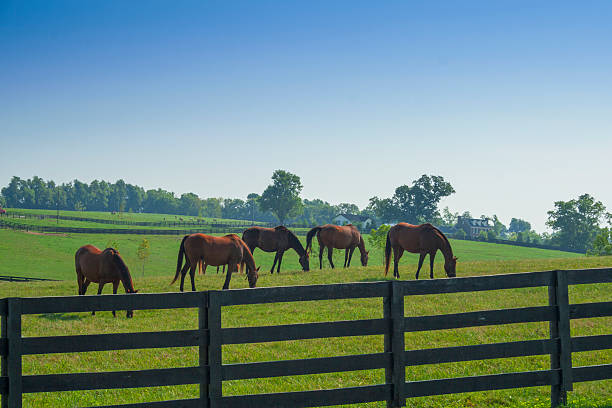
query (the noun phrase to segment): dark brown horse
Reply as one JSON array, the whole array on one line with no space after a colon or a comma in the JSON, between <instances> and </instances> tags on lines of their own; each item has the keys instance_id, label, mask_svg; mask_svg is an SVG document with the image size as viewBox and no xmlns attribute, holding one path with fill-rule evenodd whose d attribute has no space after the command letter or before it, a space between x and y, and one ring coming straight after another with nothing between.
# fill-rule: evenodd
<instances>
[{"instance_id":1,"label":"dark brown horse","mask_svg":"<svg viewBox=\"0 0 612 408\"><path fill-rule=\"evenodd\" d=\"M116 294L120 281L123 285L126 293L138 293L134 288L132 279L129 270L122 259L118 251L112 248L106 248L103 252L91 245L85 245L78 249L75 254L75 263L79 295L85 295L85 294L90 283L98 283L98 294L101 294L103 288L106 283L112 283L113 287L113 294ZM127 318L133 317L133 311L127 310ZM115 311L112 311L114 317L116 315ZM94 310L91 315L96 315Z\"/></svg>"},{"instance_id":2,"label":"dark brown horse","mask_svg":"<svg viewBox=\"0 0 612 408\"><path fill-rule=\"evenodd\" d=\"M236 234L229 234L222 237L217 237L199 233L184 236L181 243L178 255L176 273L170 285L176 281L181 273L180 291L184 291L184 282L187 271L189 268L191 281L192 291L196 291L194 279L196 266L204 264L213 266L228 265L226 278L222 289L228 289L232 273L238 271L238 266L244 263L250 268L247 277L251 288L255 287L258 276L258 270L260 269L255 267L255 263L252 255L247 245ZM185 263L183 267L183 255L185 258Z\"/></svg>"},{"instance_id":3,"label":"dark brown horse","mask_svg":"<svg viewBox=\"0 0 612 408\"><path fill-rule=\"evenodd\" d=\"M369 251L366 251L364 241L358 230L354 225L350 224L344 226L340 226L329 224L315 227L308 232L306 250L310 251L312 247L312 239L316 233L320 249L319 253L320 269L322 268L322 258L325 247L328 247L328 260L332 268L334 268L332 256L333 249L345 249L345 256L344 267L350 267L350 262L355 248L359 248L361 256L361 262L362 266L367 266Z\"/></svg>"},{"instance_id":4,"label":"dark brown horse","mask_svg":"<svg viewBox=\"0 0 612 408\"><path fill-rule=\"evenodd\" d=\"M388 232L385 249L385 276L387 275L390 264L391 249L393 249L394 257L394 277L399 278L398 263L405 250L412 253L419 253L420 255L416 277L417 280L426 254L430 255L430 278L433 279L434 258L438 249L441 251L445 259L445 263L444 267L447 277L456 277L456 266L457 258L453 256L451 245L445 235L439 230L429 223L418 225L413 225L406 223L399 223L391 227Z\"/></svg>"},{"instance_id":5,"label":"dark brown horse","mask_svg":"<svg viewBox=\"0 0 612 408\"><path fill-rule=\"evenodd\" d=\"M270 272L273 273L275 267L278 261L277 273L280 272L281 265L284 252L289 249L294 249L299 257L299 261L302 267L303 271L309 271L309 256L297 236L284 226L278 226L274 228L256 227L249 228L243 232L242 239L247 245L252 253L254 253L255 248L259 248L266 252L276 252L273 264Z\"/></svg>"}]
</instances>

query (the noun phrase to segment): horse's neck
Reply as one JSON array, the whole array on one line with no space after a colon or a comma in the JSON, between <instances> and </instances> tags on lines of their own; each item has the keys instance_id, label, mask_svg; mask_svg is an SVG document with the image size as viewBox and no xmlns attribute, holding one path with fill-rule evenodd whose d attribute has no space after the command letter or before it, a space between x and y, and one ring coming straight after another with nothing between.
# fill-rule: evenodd
<instances>
[{"instance_id":1,"label":"horse's neck","mask_svg":"<svg viewBox=\"0 0 612 408\"><path fill-rule=\"evenodd\" d=\"M359 240L358 247L362 255L365 254L366 250L365 248L365 244L362 236L361 235Z\"/></svg>"},{"instance_id":2,"label":"horse's neck","mask_svg":"<svg viewBox=\"0 0 612 408\"><path fill-rule=\"evenodd\" d=\"M444 257L446 262L450 261L453 257L453 254L452 249L446 239L438 233L438 238L440 241L440 250L442 253Z\"/></svg>"},{"instance_id":3,"label":"horse's neck","mask_svg":"<svg viewBox=\"0 0 612 408\"><path fill-rule=\"evenodd\" d=\"M299 240L296 236L289 235L288 237L288 241L289 247L293 248L299 256L303 256L306 252L303 246Z\"/></svg>"}]
</instances>

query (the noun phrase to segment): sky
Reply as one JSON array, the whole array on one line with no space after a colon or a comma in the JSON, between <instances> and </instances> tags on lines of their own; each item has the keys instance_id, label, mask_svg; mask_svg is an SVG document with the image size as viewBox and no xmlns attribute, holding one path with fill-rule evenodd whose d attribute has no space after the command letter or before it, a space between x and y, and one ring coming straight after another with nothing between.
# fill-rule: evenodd
<instances>
[{"instance_id":1,"label":"sky","mask_svg":"<svg viewBox=\"0 0 612 408\"><path fill-rule=\"evenodd\" d=\"M398 186L411 183L423 174L443 176L457 191L439 205L476 216L496 214L507 226L512 217L526 219L539 233L546 230L547 213L558 200L566 201L588 192L612 211L609 162L612 152L612 2L518 1L177 1L35 1L0 1L0 186L7 186L12 176L30 178L35 175L58 182L122 179L147 189L159 187L177 193L193 192L202 197L241 197L265 190L275 169L284 169L302 177L302 198L320 198L333 204L348 202L364 208L372 196L390 197Z\"/></svg>"}]
</instances>

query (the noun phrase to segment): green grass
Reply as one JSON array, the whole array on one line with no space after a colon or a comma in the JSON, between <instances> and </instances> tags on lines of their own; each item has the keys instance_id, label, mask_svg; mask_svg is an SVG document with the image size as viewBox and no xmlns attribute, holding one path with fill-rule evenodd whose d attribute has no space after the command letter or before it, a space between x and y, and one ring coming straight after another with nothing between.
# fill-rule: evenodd
<instances>
[{"instance_id":1,"label":"green grass","mask_svg":"<svg viewBox=\"0 0 612 408\"><path fill-rule=\"evenodd\" d=\"M178 286L167 286L176 267L176 258L180 237L150 236L152 255L143 278L136 259L136 248L143 236L69 235L64 236L38 235L0 229L0 274L68 279L60 282L0 283L0 297L66 295L76 294L73 253L80 246L88 242L101 247L114 238L132 271L136 288L145 293L176 291ZM562 252L467 241L450 241L459 260L457 276L471 276L529 271L612 266L612 257L588 257ZM114 320L109 311L96 314L80 313L27 316L23 319L24 336L40 336L192 329L198 328L196 310L182 309L162 311L136 311L134 319L126 319L123 312ZM40 374L107 371L189 366L198 364L197 348L171 348L167 349L58 354L23 357L24 374ZM255 326L382 317L381 299L286 303L227 307L223 311L223 327ZM357 338L338 338L223 346L224 363L262 361L381 352L383 348L382 335ZM543 305L548 299L545 287L464 294L407 297L405 303L406 315L412 316ZM406 334L406 349L416 349L548 338L548 326L543 322ZM24 396L24 406L38 407L57 406L87 406L197 397L198 391L195 386L32 394ZM355 372L224 382L224 395L307 390L384 383L384 374L380 369ZM261 272L258 286L300 285L382 280L381 251L372 251L370 267L358 267L358 256L350 269L315 269L307 273L298 270L297 257L293 251L286 254L281 275ZM546 386L522 389L473 393L411 399L407 403L412 407L549 407L549 390ZM550 363L547 356L530 357L408 367L406 374L407 380L417 380L547 369ZM612 407L612 380L577 384L570 396L570 405L577 408ZM612 284L571 287L570 303L612 301ZM612 317L572 321L572 335L610 334ZM573 354L574 366L611 363L612 351ZM210 271L207 275L197 277L196 285L200 290L219 289L225 278ZM417 258L405 255L400 270L403 278L413 278ZM271 265L273 255L257 250L255 260L267 271ZM248 284L242 275L234 275L231 288L245 288ZM442 277L442 268L440 262L436 266L436 277ZM341 265L342 255L336 250L336 263ZM384 407L382 403L359 405L367 407ZM105 294L112 290L107 284Z\"/></svg>"},{"instance_id":2,"label":"green grass","mask_svg":"<svg viewBox=\"0 0 612 408\"><path fill-rule=\"evenodd\" d=\"M176 257L182 236L149 236L122 234L39 234L8 230L0 230L0 275L8 275L72 280L75 276L74 265L74 254L81 245L90 244L103 248L114 241L130 269L136 282L142 277L141 264L137 257L137 248L145 237L150 241L151 254L145 266L145 276L172 276L176 268ZM528 271L530 262L545 259L563 258L584 259L583 255L566 252L462 240L451 240L454 253L459 259L457 272L459 276L465 275L464 262L469 261L484 261L496 263L503 273L507 260L523 260ZM261 265L263 271L270 271L275 253L266 253L256 248L254 255L257 265ZM281 274L285 271L300 269L297 254L291 250L284 255ZM405 278L414 276L418 259L418 255L405 253L401 261L402 265L409 265ZM382 265L383 252L379 249L370 247L366 236L366 244L370 251L370 265ZM310 262L311 269L319 268L318 249L316 241ZM439 253L436 259L435 276L439 277L443 275L443 258ZM335 250L334 255L334 263L338 266L343 266L344 251ZM359 253L357 249L352 260L352 265L359 265ZM428 261L424 267L424 276L428 276ZM323 258L324 267L328 265L326 253Z\"/></svg>"},{"instance_id":3,"label":"green grass","mask_svg":"<svg viewBox=\"0 0 612 408\"><path fill-rule=\"evenodd\" d=\"M24 336L74 335L78 334L193 329L197 328L196 310L182 309L163 311L136 311L134 319L128 320L121 312L115 320L109 312L101 312L94 316L84 313L26 316L23 320ZM140 350L24 356L23 369L25 374L41 374L162 368L197 365L197 348L172 348L157 350ZM223 311L223 327L250 326L374 318L382 317L381 299L361 299L287 303L225 307ZM369 336L358 338L338 338L223 346L224 363L263 361L381 352L383 348L382 336ZM406 315L411 316L545 305L548 299L545 287L464 294L407 297L405 303ZM406 349L416 349L548 338L548 326L543 322L406 334ZM35 407L60 406L85 406L197 397L196 386L181 386L140 389L26 394L23 405ZM374 384L384 382L384 373L380 370L224 382L224 395L308 390ZM407 402L410 407L549 407L549 387L536 387L521 389L461 394L412 399ZM420 366L408 368L405 375L408 380L417 380L547 369L550 363L547 356L530 357ZM612 266L612 257L584 258L463 262L463 276L472 276L536 270ZM279 275L262 274L258 286L296 285L381 280L380 266L308 272L288 271ZM75 283L69 282L0 283L0 297L66 295L75 293ZM570 393L571 407L609 407L612 403L612 380L575 384L575 391ZM612 284L570 287L570 303L612 301ZM572 335L610 334L612 318L573 320ZM573 354L573 366L611 363L612 351ZM137 282L142 292L164 292L177 289L168 285L168 277L148 277ZM198 276L197 286L202 290L217 289L222 285L222 275ZM231 287L247 287L243 276L236 275ZM403 265L400 272L409 276L414 265ZM384 407L382 403L358 405L366 407Z\"/></svg>"}]
</instances>

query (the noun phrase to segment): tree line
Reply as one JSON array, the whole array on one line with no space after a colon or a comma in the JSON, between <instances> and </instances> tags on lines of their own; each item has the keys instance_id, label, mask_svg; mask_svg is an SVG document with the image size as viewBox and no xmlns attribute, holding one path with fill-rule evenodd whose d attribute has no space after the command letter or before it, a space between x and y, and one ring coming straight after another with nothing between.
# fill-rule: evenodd
<instances>
[{"instance_id":1,"label":"tree line","mask_svg":"<svg viewBox=\"0 0 612 408\"><path fill-rule=\"evenodd\" d=\"M275 170L272 176L272 183L260 194L251 192L245 200L238 198L201 198L193 193L185 193L179 196L160 188L148 190L119 180L114 183L95 180L88 184L77 180L59 185L36 176L31 179L24 179L14 176L7 187L1 189L0 205L13 208L79 210L114 212L137 212L171 214L213 218L235 219L309 226L329 223L338 214L362 215L372 219L373 225L390 224L402 221L414 224L429 222L435 225L454 227L459 237L468 232L459 220L473 218L469 211L453 213L447 208L439 211L439 201L456 192L451 184L442 177L434 175L423 175L410 184L397 187L390 198L371 197L367 207L361 211L356 204L344 203L333 205L321 199L301 199L300 194L303 187L299 176L283 170ZM548 212L547 224L554 232L539 234L531 229L531 223L519 218L513 218L507 228L496 216L480 216L491 221L493 228L478 238L485 240L506 239L539 244L553 245L596 254L612 254L612 216L603 204L588 194L584 194L575 199L554 202L554 208Z\"/></svg>"}]
</instances>

